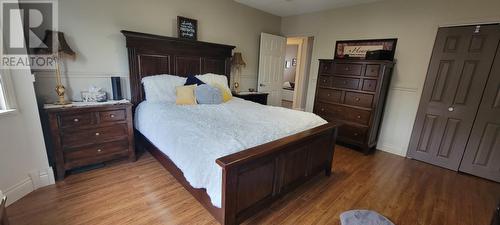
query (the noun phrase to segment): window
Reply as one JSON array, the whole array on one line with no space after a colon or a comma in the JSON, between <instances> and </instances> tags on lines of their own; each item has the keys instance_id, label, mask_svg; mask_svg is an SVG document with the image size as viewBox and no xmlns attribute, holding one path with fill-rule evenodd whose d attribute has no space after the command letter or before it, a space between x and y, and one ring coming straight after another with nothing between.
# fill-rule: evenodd
<instances>
[{"instance_id":1,"label":"window","mask_svg":"<svg viewBox=\"0 0 500 225\"><path fill-rule=\"evenodd\" d=\"M1 70L3 73L0 74L0 114L8 113L16 111L15 110L15 104L14 97L11 93L9 88L11 88L11 83L9 79L9 75L10 75L8 70Z\"/></svg>"},{"instance_id":2,"label":"window","mask_svg":"<svg viewBox=\"0 0 500 225\"><path fill-rule=\"evenodd\" d=\"M0 75L0 111L7 110L6 100L5 97L3 85L4 85Z\"/></svg>"}]
</instances>

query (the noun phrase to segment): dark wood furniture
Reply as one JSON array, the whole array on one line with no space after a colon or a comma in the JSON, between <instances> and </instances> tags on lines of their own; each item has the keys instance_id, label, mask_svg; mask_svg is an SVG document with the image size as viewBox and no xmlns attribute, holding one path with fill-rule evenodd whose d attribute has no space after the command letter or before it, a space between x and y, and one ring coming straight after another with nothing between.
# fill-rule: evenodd
<instances>
[{"instance_id":1,"label":"dark wood furniture","mask_svg":"<svg viewBox=\"0 0 500 225\"><path fill-rule=\"evenodd\" d=\"M500 225L500 201L499 201L494 212L494 214L492 220L491 225Z\"/></svg>"},{"instance_id":2,"label":"dark wood furniture","mask_svg":"<svg viewBox=\"0 0 500 225\"><path fill-rule=\"evenodd\" d=\"M267 103L268 93L233 93L233 96L257 103L265 105L267 105Z\"/></svg>"},{"instance_id":3,"label":"dark wood furniture","mask_svg":"<svg viewBox=\"0 0 500 225\"><path fill-rule=\"evenodd\" d=\"M336 121L343 124L339 127L338 142L363 150L367 154L376 146L380 124L382 119L383 110L394 63L390 61L368 60L332 60L320 59L320 62L315 101L314 112L328 121Z\"/></svg>"},{"instance_id":4,"label":"dark wood furniture","mask_svg":"<svg viewBox=\"0 0 500 225\"><path fill-rule=\"evenodd\" d=\"M52 151L52 160L55 164L57 177L59 179L63 179L67 170L89 165L126 157L133 162L136 159L135 154L132 115L132 103L123 104L79 107L51 108L45 110L47 116L50 132Z\"/></svg>"},{"instance_id":5,"label":"dark wood furniture","mask_svg":"<svg viewBox=\"0 0 500 225\"><path fill-rule=\"evenodd\" d=\"M222 208L218 208L212 205L205 189L197 189L189 185L182 173L170 159L153 145L146 137L137 132L137 141L138 147L150 151L153 155L220 223L227 225L238 224L268 205L275 200L320 172L330 176L336 135L336 124L330 123L303 132L219 158L214 162L221 166L223 176L222 185ZM129 58L132 103L136 105L145 99L140 81L144 77L157 74L175 74L181 76L186 76L190 74L214 73L229 76L230 72L230 59L233 46L200 42L127 31L121 31L125 35Z\"/></svg>"},{"instance_id":6,"label":"dark wood furniture","mask_svg":"<svg viewBox=\"0 0 500 225\"><path fill-rule=\"evenodd\" d=\"M8 225L10 224L7 216L6 209L6 204L7 198L6 196L2 196L2 198L0 200L0 225Z\"/></svg>"}]
</instances>

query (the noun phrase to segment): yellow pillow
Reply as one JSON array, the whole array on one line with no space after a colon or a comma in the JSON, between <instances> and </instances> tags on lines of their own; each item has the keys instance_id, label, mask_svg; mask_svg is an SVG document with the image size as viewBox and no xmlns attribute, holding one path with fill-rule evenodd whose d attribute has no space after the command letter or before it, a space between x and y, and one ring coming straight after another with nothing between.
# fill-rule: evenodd
<instances>
[{"instance_id":1,"label":"yellow pillow","mask_svg":"<svg viewBox=\"0 0 500 225\"><path fill-rule=\"evenodd\" d=\"M180 86L176 87L176 104L179 105L193 105L197 104L196 99L194 92L195 89L197 85L195 84L196 85Z\"/></svg>"},{"instance_id":2,"label":"yellow pillow","mask_svg":"<svg viewBox=\"0 0 500 225\"><path fill-rule=\"evenodd\" d=\"M227 102L227 101L231 100L232 96L231 91L226 88L222 85L218 83L214 83L213 86L220 90L220 91L222 95L223 102Z\"/></svg>"}]
</instances>

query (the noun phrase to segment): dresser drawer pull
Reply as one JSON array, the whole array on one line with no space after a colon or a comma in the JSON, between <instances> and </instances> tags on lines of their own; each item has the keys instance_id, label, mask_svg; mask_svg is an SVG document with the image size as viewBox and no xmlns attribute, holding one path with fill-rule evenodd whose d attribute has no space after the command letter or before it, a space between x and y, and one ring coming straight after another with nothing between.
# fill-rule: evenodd
<instances>
[{"instance_id":1,"label":"dresser drawer pull","mask_svg":"<svg viewBox=\"0 0 500 225\"><path fill-rule=\"evenodd\" d=\"M97 132L96 131L95 136L99 136L100 134L101 133Z\"/></svg>"},{"instance_id":2,"label":"dresser drawer pull","mask_svg":"<svg viewBox=\"0 0 500 225\"><path fill-rule=\"evenodd\" d=\"M354 136L358 136L359 134L358 133L354 133Z\"/></svg>"},{"instance_id":3,"label":"dresser drawer pull","mask_svg":"<svg viewBox=\"0 0 500 225\"><path fill-rule=\"evenodd\" d=\"M350 67L345 67L346 72L347 71L350 70Z\"/></svg>"},{"instance_id":4,"label":"dresser drawer pull","mask_svg":"<svg viewBox=\"0 0 500 225\"><path fill-rule=\"evenodd\" d=\"M343 84L347 84L347 81L343 81Z\"/></svg>"},{"instance_id":5,"label":"dresser drawer pull","mask_svg":"<svg viewBox=\"0 0 500 225\"><path fill-rule=\"evenodd\" d=\"M101 149L97 149L98 154L99 153L103 151Z\"/></svg>"},{"instance_id":6,"label":"dresser drawer pull","mask_svg":"<svg viewBox=\"0 0 500 225\"><path fill-rule=\"evenodd\" d=\"M328 97L332 96L330 95L332 94L327 94Z\"/></svg>"},{"instance_id":7,"label":"dresser drawer pull","mask_svg":"<svg viewBox=\"0 0 500 225\"><path fill-rule=\"evenodd\" d=\"M359 119L362 117L359 115L356 117Z\"/></svg>"},{"instance_id":8,"label":"dresser drawer pull","mask_svg":"<svg viewBox=\"0 0 500 225\"><path fill-rule=\"evenodd\" d=\"M322 113L324 111L326 110L323 108L321 108Z\"/></svg>"},{"instance_id":9,"label":"dresser drawer pull","mask_svg":"<svg viewBox=\"0 0 500 225\"><path fill-rule=\"evenodd\" d=\"M113 114L111 114L110 117L113 118L116 116Z\"/></svg>"},{"instance_id":10,"label":"dresser drawer pull","mask_svg":"<svg viewBox=\"0 0 500 225\"><path fill-rule=\"evenodd\" d=\"M357 97L356 96L355 101L360 101L360 99L361 98Z\"/></svg>"},{"instance_id":11,"label":"dresser drawer pull","mask_svg":"<svg viewBox=\"0 0 500 225\"><path fill-rule=\"evenodd\" d=\"M75 122L79 122L79 119L78 118L74 118L73 121Z\"/></svg>"}]
</instances>

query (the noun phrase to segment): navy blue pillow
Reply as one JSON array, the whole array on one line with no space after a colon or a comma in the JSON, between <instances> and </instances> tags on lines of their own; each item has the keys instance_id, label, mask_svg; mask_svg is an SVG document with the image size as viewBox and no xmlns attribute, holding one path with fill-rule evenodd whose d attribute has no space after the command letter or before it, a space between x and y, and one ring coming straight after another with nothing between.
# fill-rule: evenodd
<instances>
[{"instance_id":1,"label":"navy blue pillow","mask_svg":"<svg viewBox=\"0 0 500 225\"><path fill-rule=\"evenodd\" d=\"M193 84L200 85L205 84L204 82L192 75L191 75L189 76L188 76L186 81L185 86L190 85L195 85Z\"/></svg>"}]
</instances>

